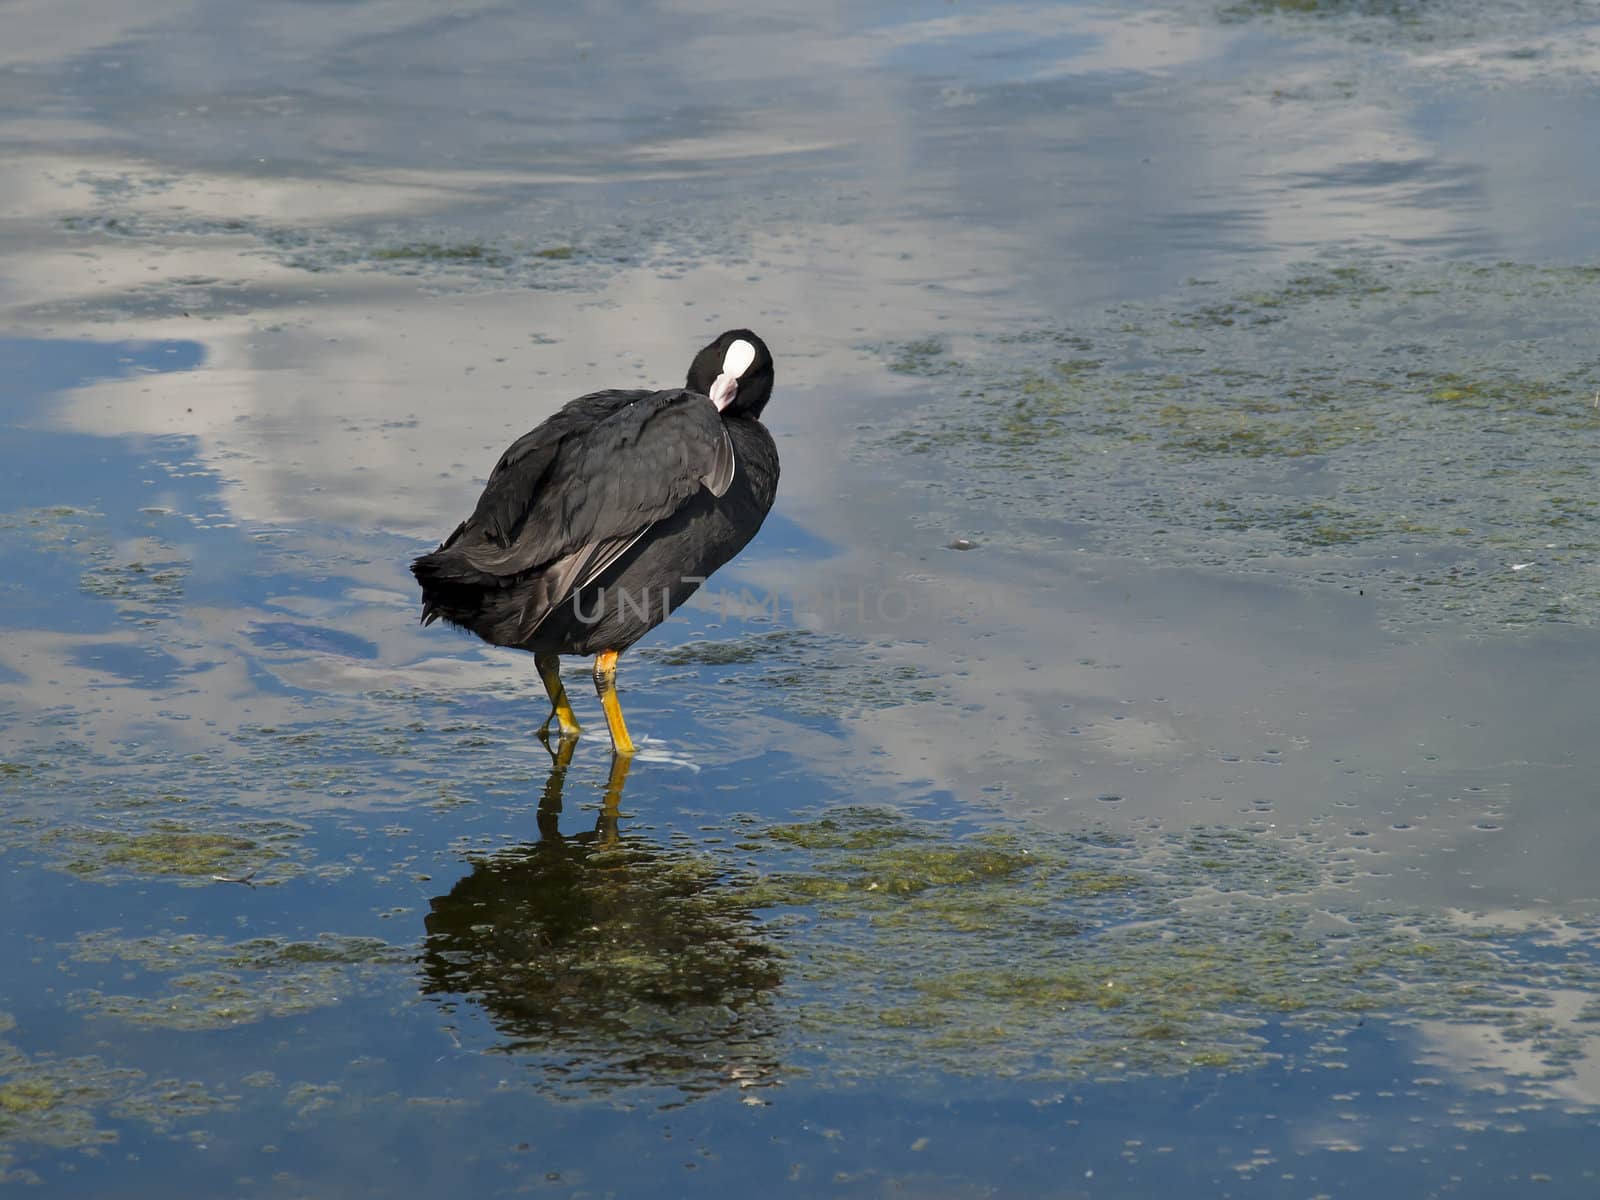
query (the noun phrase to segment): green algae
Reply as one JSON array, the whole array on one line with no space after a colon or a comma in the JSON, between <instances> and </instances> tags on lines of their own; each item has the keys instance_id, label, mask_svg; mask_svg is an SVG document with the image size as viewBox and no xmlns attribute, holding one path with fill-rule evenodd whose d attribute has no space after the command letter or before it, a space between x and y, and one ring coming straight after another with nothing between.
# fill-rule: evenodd
<instances>
[{"instance_id":1,"label":"green algae","mask_svg":"<svg viewBox=\"0 0 1600 1200\"><path fill-rule=\"evenodd\" d=\"M372 264L420 267L426 266L500 272L510 271L521 263L564 262L576 258L577 252L572 245L559 245L535 249L528 249L510 244L490 244L474 241L455 242L420 241L394 245L379 245L364 252ZM349 261L353 264L361 263L361 251L351 251Z\"/></svg>"},{"instance_id":2,"label":"green algae","mask_svg":"<svg viewBox=\"0 0 1600 1200\"><path fill-rule=\"evenodd\" d=\"M767 695L788 711L810 717L848 717L937 698L921 668L892 661L893 644L875 644L837 636L827 636L800 629L783 629L726 639L696 639L676 646L644 649L641 654L646 660L666 667L714 669L718 685L751 687Z\"/></svg>"},{"instance_id":3,"label":"green algae","mask_svg":"<svg viewBox=\"0 0 1600 1200\"><path fill-rule=\"evenodd\" d=\"M1329 18L1350 16L1379 17L1413 22L1433 6L1426 0L1240 0L1223 8L1222 17L1238 19L1272 13Z\"/></svg>"},{"instance_id":4,"label":"green algae","mask_svg":"<svg viewBox=\"0 0 1600 1200\"><path fill-rule=\"evenodd\" d=\"M796 631L774 631L723 640L698 639L669 647L649 647L640 652L652 661L668 666L723 666L756 664L765 660L767 654L782 651L806 636Z\"/></svg>"},{"instance_id":5,"label":"green algae","mask_svg":"<svg viewBox=\"0 0 1600 1200\"><path fill-rule=\"evenodd\" d=\"M931 832L911 825L891 812L869 808L847 808L808 822L776 825L762 831L761 836L768 841L805 850L873 850L910 840L924 840L932 836Z\"/></svg>"},{"instance_id":6,"label":"green algae","mask_svg":"<svg viewBox=\"0 0 1600 1200\"><path fill-rule=\"evenodd\" d=\"M63 1103L65 1093L61 1088L44 1079L23 1079L0 1085L0 1112L11 1116L40 1114L55 1108Z\"/></svg>"},{"instance_id":7,"label":"green algae","mask_svg":"<svg viewBox=\"0 0 1600 1200\"><path fill-rule=\"evenodd\" d=\"M502 253L481 243L456 243L421 242L395 246L380 246L371 251L372 258L381 262L411 260L430 262L461 263L494 267L504 265L506 260Z\"/></svg>"},{"instance_id":8,"label":"green algae","mask_svg":"<svg viewBox=\"0 0 1600 1200\"><path fill-rule=\"evenodd\" d=\"M5 1179L6 1149L26 1142L63 1149L83 1149L115 1143L119 1133L109 1122L137 1122L156 1132L167 1132L177 1124L207 1113L232 1109L231 1098L194 1080L153 1079L140 1070L111 1065L98 1056L59 1057L47 1054L27 1054L7 1038L0 1038L0 1179ZM10 1016L0 1013L0 1034L14 1035L16 1027Z\"/></svg>"},{"instance_id":9,"label":"green algae","mask_svg":"<svg viewBox=\"0 0 1600 1200\"><path fill-rule=\"evenodd\" d=\"M261 825L261 836L196 828L187 823L158 818L134 830L69 826L47 831L39 839L40 845L57 858L62 868L79 876L104 880L128 875L197 877L219 875L234 877L256 870L286 855L285 843L295 840L299 831L270 822Z\"/></svg>"},{"instance_id":10,"label":"green algae","mask_svg":"<svg viewBox=\"0 0 1600 1200\"><path fill-rule=\"evenodd\" d=\"M1537 46L1557 28L1581 24L1593 15L1580 0L1544 0L1537 4L1491 4L1480 2L1439 3L1434 0L1223 0L1206 4L1225 23L1278 21L1302 34L1310 28L1364 45L1421 50L1424 60L1442 47L1479 49L1471 78L1491 77L1500 60L1524 61L1540 56ZM1454 72L1462 71L1460 62L1451 62Z\"/></svg>"},{"instance_id":11,"label":"green algae","mask_svg":"<svg viewBox=\"0 0 1600 1200\"><path fill-rule=\"evenodd\" d=\"M140 619L170 616L182 598L184 582L189 571L188 562L173 558L150 562L139 559L115 561L102 552L82 576L81 587L86 593L114 602L130 616Z\"/></svg>"},{"instance_id":12,"label":"green algae","mask_svg":"<svg viewBox=\"0 0 1600 1200\"><path fill-rule=\"evenodd\" d=\"M1428 1021L1490 1027L1501 1038L1527 1041L1534 1021L1546 1079L1559 1078L1594 1036L1579 1023L1554 1023L1545 990L1559 976L1508 932L1467 931L1433 914L1352 906L1330 921L1343 878L1341 864L1313 839L1201 829L1143 844L1113 839L1002 832L960 838L945 828L869 810L842 810L819 815L816 838L800 837L798 825L748 833L749 844L771 846L748 895L773 912L790 914L785 933L795 1025L831 1047L819 1071L849 1075L923 1070L1058 1079L1260 1069L1284 1053L1282 1036L1292 1029L1336 1039L1373 1015L1405 1027ZM1580 989L1600 983L1600 965L1583 961L1560 968L1561 986ZM860 844L848 835L858 825L868 835Z\"/></svg>"},{"instance_id":13,"label":"green algae","mask_svg":"<svg viewBox=\"0 0 1600 1200\"><path fill-rule=\"evenodd\" d=\"M68 1007L86 1016L131 1025L195 1032L228 1028L302 1014L338 1004L363 980L372 980L406 960L405 952L376 938L324 935L310 942L261 937L236 944L220 938L189 934L129 937L107 932L81 935L68 951L71 961L82 963L126 962L161 980L161 988L136 994L110 994L95 988L78 989L68 996Z\"/></svg>"},{"instance_id":14,"label":"green algae","mask_svg":"<svg viewBox=\"0 0 1600 1200\"><path fill-rule=\"evenodd\" d=\"M1600 581L1588 567L1600 544L1600 417L1584 332L1600 320L1600 272L1507 265L1400 266L1362 262L1304 267L1252 286L1193 285L1167 305L1132 305L1073 319L1071 336L1050 331L962 343L960 354L924 342L913 356L882 348L886 369L916 374L934 398L886 428L864 434L860 452L923 455L938 460L936 527L948 534L970 527L979 508L991 543L1035 546L1041 522L1071 523L1075 541L1108 548L1136 545L1157 564L1198 565L1284 578L1316 577L1377 594L1381 619L1394 630L1446 623L1454 630L1600 620ZM1007 514L1026 511L1026 527Z\"/></svg>"},{"instance_id":15,"label":"green algae","mask_svg":"<svg viewBox=\"0 0 1600 1200\"><path fill-rule=\"evenodd\" d=\"M231 1028L268 1019L302 1015L337 1003L345 980L330 973L304 974L293 979L271 978L264 981L218 972L200 972L171 978L168 991L154 995L115 994L88 988L74 994L70 1002L71 1009L91 1018L115 1021L125 1025L192 1032Z\"/></svg>"},{"instance_id":16,"label":"green algae","mask_svg":"<svg viewBox=\"0 0 1600 1200\"><path fill-rule=\"evenodd\" d=\"M77 830L67 833L67 839L92 850L93 857L80 851L68 862L67 869L79 874L90 874L121 867L137 873L196 875L236 868L255 854L259 848L252 840L213 833L195 832L179 828L164 828L140 834L123 834L110 831Z\"/></svg>"},{"instance_id":17,"label":"green algae","mask_svg":"<svg viewBox=\"0 0 1600 1200\"><path fill-rule=\"evenodd\" d=\"M403 961L404 953L381 939L361 936L324 934L311 941L276 938L256 938L237 943L194 934L125 938L112 933L82 934L72 946L71 958L84 962L128 962L148 971L167 973L208 965L266 971L279 968L292 969L307 965L378 965Z\"/></svg>"},{"instance_id":18,"label":"green algae","mask_svg":"<svg viewBox=\"0 0 1600 1200\"><path fill-rule=\"evenodd\" d=\"M1471 937L1428 913L1346 910L1338 895L1352 868L1312 838L1219 829L1145 839L1035 834L1012 828L976 834L866 806L781 823L735 822L738 864L700 846L655 847L647 838L582 835L474 858L472 877L432 903L421 971L424 991L448 1006L478 1006L498 1031L497 1048L530 1066L538 1089L571 1096L665 1087L687 1096L729 1085L731 1063L757 1082L780 1079L799 1044L808 1069L826 1078L925 1070L1063 1078L1263 1067L1284 1029L1299 1027L1335 1036L1366 1015L1398 1023L1477 1021L1505 1037L1523 1036L1538 972L1500 935ZM388 986L409 973L396 946L357 938L223 940L105 935L75 944L73 961L117 961L139 971L139 986L96 981L69 994L69 1009L99 1022L195 1033L298 1016ZM397 771L396 797L447 759L473 797L508 790L498 743L461 758L458 720L418 731L397 720L249 726L234 741L255 774L303 772L308 785L340 763L366 764L335 777L375 792ZM147 834L212 834L291 852L305 831L243 824L182 795L213 792L240 773L237 763L183 755L156 763L172 791L156 794L133 782L96 797L126 836L76 852L143 848L92 874L109 882L203 869L216 843L179 838L172 858L137 840ZM709 653L746 682L760 669L759 647L714 645ZM82 767L81 750L44 743L16 755L43 773L60 760ZM1539 1033L1549 1063L1581 1042L1570 1025ZM1317 932L1323 908L1340 911L1340 937ZM254 851L224 842L240 870ZM52 854L74 845L57 824Z\"/></svg>"},{"instance_id":19,"label":"green algae","mask_svg":"<svg viewBox=\"0 0 1600 1200\"><path fill-rule=\"evenodd\" d=\"M947 347L942 339L930 337L894 344L886 348L890 357L889 368L897 373L920 376L933 376L945 374L955 370L957 365L947 357Z\"/></svg>"},{"instance_id":20,"label":"green algae","mask_svg":"<svg viewBox=\"0 0 1600 1200\"><path fill-rule=\"evenodd\" d=\"M397 948L378 938L324 934L314 941L286 941L274 938L259 938L236 944L221 960L225 965L260 970L295 967L308 964L379 964L403 961L406 956Z\"/></svg>"},{"instance_id":21,"label":"green algae","mask_svg":"<svg viewBox=\"0 0 1600 1200\"><path fill-rule=\"evenodd\" d=\"M469 873L430 903L421 955L370 937L224 939L183 933L83 935L67 949L68 963L125 965L143 981L136 988L80 987L67 995L67 1009L99 1022L194 1033L299 1016L415 978L447 1013L479 1008L497 1031L492 1048L529 1066L532 1087L562 1097L668 1090L687 1097L727 1087L769 1087L801 1063L822 1081L926 1072L1062 1080L1250 1070L1297 1060L1285 1039L1299 1031L1327 1045L1370 1018L1404 1029L1434 1023L1466 1025L1532 1048L1546 1082L1561 1078L1596 1037L1592 1010L1569 1022L1553 1019L1552 991L1600 987L1600 967L1570 953L1558 969L1539 957L1536 933L1461 926L1433 913L1347 901L1348 862L1314 837L1222 828L1140 838L1098 833L1071 836L1008 828L973 831L856 805L774 825L737 818L739 865L686 840L663 847L603 817L593 833L562 836L550 825L542 841L474 857ZM47 1086L15 1092L17 1107L56 1104ZM1565 929L1568 944L1588 945L1594 931Z\"/></svg>"},{"instance_id":22,"label":"green algae","mask_svg":"<svg viewBox=\"0 0 1600 1200\"><path fill-rule=\"evenodd\" d=\"M787 897L800 899L868 892L886 897L916 896L927 891L1004 880L1033 870L1040 865L1030 851L1010 843L957 845L939 844L926 837L914 846L874 844L870 832L868 839L846 843L861 849L829 862L819 874L779 875L756 893L763 903L782 903ZM780 833L775 840L787 846L798 843ZM970 892L962 891L963 903Z\"/></svg>"},{"instance_id":23,"label":"green algae","mask_svg":"<svg viewBox=\"0 0 1600 1200\"><path fill-rule=\"evenodd\" d=\"M189 558L162 533L163 514L148 512L142 522L144 534L130 541L112 541L104 516L96 512L64 506L53 506L0 514L0 533L25 534L38 550L75 557L83 564L79 584L83 593L112 603L122 618L145 625L172 617L181 604L190 567Z\"/></svg>"},{"instance_id":24,"label":"green algae","mask_svg":"<svg viewBox=\"0 0 1600 1200\"><path fill-rule=\"evenodd\" d=\"M106 198L92 211L63 215L60 228L89 244L104 240L162 243L217 239L242 261L259 258L307 275L358 275L366 272L425 277L441 288L468 292L513 286L539 290L601 289L617 271L640 267L676 272L706 256L732 262L749 254L748 236L763 224L751 215L733 221L725 209L682 200L652 203L650 218L598 219L591 209L575 207L537 232L520 228L480 233L426 223L397 222L378 229L353 227L346 223L280 223L251 217L207 218L182 208L127 208L118 198ZM226 312L278 312L282 320L271 327L275 332L301 324L275 295L230 278L190 277L159 280L79 302L76 310L89 319L207 317Z\"/></svg>"}]
</instances>

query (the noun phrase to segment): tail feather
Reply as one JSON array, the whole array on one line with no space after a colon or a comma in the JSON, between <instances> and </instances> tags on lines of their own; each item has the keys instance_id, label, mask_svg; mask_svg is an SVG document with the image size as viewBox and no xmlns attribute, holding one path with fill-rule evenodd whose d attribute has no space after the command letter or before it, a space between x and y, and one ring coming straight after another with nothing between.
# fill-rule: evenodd
<instances>
[{"instance_id":1,"label":"tail feather","mask_svg":"<svg viewBox=\"0 0 1600 1200\"><path fill-rule=\"evenodd\" d=\"M449 622L470 628L480 608L483 591L503 586L503 581L475 569L454 546L465 530L467 522L463 522L435 551L417 557L411 564L412 574L422 588L422 604L421 623L426 626L441 618Z\"/></svg>"},{"instance_id":2,"label":"tail feather","mask_svg":"<svg viewBox=\"0 0 1600 1200\"><path fill-rule=\"evenodd\" d=\"M529 577L538 578L538 572L504 576L491 574L472 565L460 550L452 548L453 536L436 550L415 559L410 567L422 590L421 623L425 626L439 620L474 633L495 644L517 645L529 636L538 623L532 619L531 596L525 592Z\"/></svg>"},{"instance_id":3,"label":"tail feather","mask_svg":"<svg viewBox=\"0 0 1600 1200\"><path fill-rule=\"evenodd\" d=\"M475 633L496 645L522 645L533 637L546 617L619 558L644 535L648 528L581 546L576 551L547 563L496 573L487 567L481 555L469 554L461 536L472 524L465 523L433 552L415 558L410 567L422 590L421 624L428 625L439 619Z\"/></svg>"}]
</instances>

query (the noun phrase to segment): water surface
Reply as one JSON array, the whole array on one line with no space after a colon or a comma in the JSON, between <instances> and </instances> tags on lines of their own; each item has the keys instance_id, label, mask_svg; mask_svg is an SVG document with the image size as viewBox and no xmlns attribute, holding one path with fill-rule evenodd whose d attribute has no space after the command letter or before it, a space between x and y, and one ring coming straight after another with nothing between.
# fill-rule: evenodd
<instances>
[{"instance_id":1,"label":"water surface","mask_svg":"<svg viewBox=\"0 0 1600 1200\"><path fill-rule=\"evenodd\" d=\"M1591 4L1249 4L599 7L300 4L12 5L0 58L0 588L0 877L10 918L0 951L0 1177L74 1195L524 1193L723 1196L755 1185L852 1195L1449 1194L1592 1194L1597 1067L1592 692L1597 659L1597 212L1593 130L1600 35ZM694 604L623 659L624 702L648 750L624 775L595 735L555 758L533 738L544 697L525 657L417 625L406 561L451 527L502 445L583 389L675 381L697 344L748 323L775 347L782 495L759 540Z\"/></svg>"}]
</instances>

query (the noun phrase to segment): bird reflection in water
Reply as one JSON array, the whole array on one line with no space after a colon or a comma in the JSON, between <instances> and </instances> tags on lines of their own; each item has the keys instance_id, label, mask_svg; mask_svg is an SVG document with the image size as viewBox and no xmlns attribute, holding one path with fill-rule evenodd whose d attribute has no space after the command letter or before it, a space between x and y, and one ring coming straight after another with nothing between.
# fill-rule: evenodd
<instances>
[{"instance_id":1,"label":"bird reflection in water","mask_svg":"<svg viewBox=\"0 0 1600 1200\"><path fill-rule=\"evenodd\" d=\"M559 830L564 787L576 742L562 738L538 810L539 840L499 850L477 861L447 894L431 901L421 962L422 989L452 1011L466 1001L480 1007L503 1040L495 1049L526 1056L542 1073L541 1084L559 1092L579 1093L654 1086L690 1095L738 1085L748 1102L759 1103L755 1089L777 1082L775 992L782 981L780 956L726 869L696 849L669 847L620 829L620 801L632 760L615 755L594 830L566 835Z\"/></svg>"}]
</instances>

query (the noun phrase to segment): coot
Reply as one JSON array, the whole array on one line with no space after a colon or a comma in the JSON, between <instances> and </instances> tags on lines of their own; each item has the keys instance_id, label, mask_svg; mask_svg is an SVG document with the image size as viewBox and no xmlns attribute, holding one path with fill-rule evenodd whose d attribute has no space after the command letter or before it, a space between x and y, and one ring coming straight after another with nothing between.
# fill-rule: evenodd
<instances>
[{"instance_id":1,"label":"coot","mask_svg":"<svg viewBox=\"0 0 1600 1200\"><path fill-rule=\"evenodd\" d=\"M747 328L726 331L694 356L684 388L664 390L606 390L580 396L509 447L496 464L473 513L433 552L415 559L411 569L422 588L424 625L441 618L494 644L530 650L553 707L539 734L556 721L563 739L581 732L559 677L559 654L595 655L594 677L617 755L634 754L614 688L616 657L693 595L703 581L738 553L758 531L774 501L780 466L774 441L759 419L773 389L774 367L766 344Z\"/></svg>"}]
</instances>

